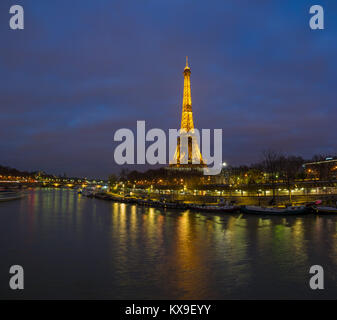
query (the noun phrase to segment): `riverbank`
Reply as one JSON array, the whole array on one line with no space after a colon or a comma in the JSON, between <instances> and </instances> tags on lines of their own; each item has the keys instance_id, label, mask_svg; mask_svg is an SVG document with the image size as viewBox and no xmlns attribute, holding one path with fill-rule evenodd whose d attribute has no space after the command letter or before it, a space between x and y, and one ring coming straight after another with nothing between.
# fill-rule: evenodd
<instances>
[{"instance_id":1,"label":"riverbank","mask_svg":"<svg viewBox=\"0 0 337 320\"><path fill-rule=\"evenodd\" d=\"M87 197L97 198L98 199L131 204L135 204L139 206L169 209L187 210L205 212L210 212L223 214L230 213L256 214L263 215L273 215L277 216L288 215L317 214L323 213L320 209L321 201L315 202L315 201L296 206L292 205L278 206L277 205L266 207L268 206L259 206L237 205L232 202L222 200L215 204L200 204L192 202L176 201L167 201L167 199L162 198L159 200L148 198L139 198L132 196L124 196L119 194L108 192L94 192L90 194L86 194ZM329 207L329 214L337 214L337 207Z\"/></svg>"},{"instance_id":2,"label":"riverbank","mask_svg":"<svg viewBox=\"0 0 337 320\"><path fill-rule=\"evenodd\" d=\"M268 206L273 199L272 195L259 196L249 195L230 195L232 196L224 195L201 195L179 194L172 195L155 193L141 193L129 192L135 198L151 199L157 201L164 200L168 202L174 202L176 201L189 203L193 203L201 205L213 205L218 203L222 199L226 202L234 203L237 205L245 205ZM326 205L335 205L337 200L337 194L311 194L309 195L293 195L291 203L293 205L302 205L313 202L319 199ZM275 199L277 206L285 206L290 204L289 196L285 195L276 195ZM124 197L120 194L112 193L108 193L118 199Z\"/></svg>"}]
</instances>

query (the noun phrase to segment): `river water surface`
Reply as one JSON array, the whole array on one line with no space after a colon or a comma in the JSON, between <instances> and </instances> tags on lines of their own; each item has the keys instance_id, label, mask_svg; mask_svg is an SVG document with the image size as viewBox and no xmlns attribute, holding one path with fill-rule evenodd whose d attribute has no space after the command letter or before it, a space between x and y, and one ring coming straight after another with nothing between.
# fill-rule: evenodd
<instances>
[{"instance_id":1,"label":"river water surface","mask_svg":"<svg viewBox=\"0 0 337 320\"><path fill-rule=\"evenodd\" d=\"M83 197L72 190L62 189L37 189L28 191L28 196L20 200L0 203L0 299L190 299L337 298L337 216L263 217L237 214L231 215L209 214L183 211L146 208ZM25 290L9 290L9 267L16 264L24 268ZM325 289L312 291L309 286L309 267L317 264L323 266Z\"/></svg>"}]
</instances>

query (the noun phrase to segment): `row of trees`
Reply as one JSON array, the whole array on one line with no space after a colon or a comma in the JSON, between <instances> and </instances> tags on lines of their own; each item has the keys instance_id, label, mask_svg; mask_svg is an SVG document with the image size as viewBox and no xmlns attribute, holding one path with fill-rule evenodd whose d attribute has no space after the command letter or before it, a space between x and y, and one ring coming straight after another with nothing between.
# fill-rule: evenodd
<instances>
[{"instance_id":1,"label":"row of trees","mask_svg":"<svg viewBox=\"0 0 337 320\"><path fill-rule=\"evenodd\" d=\"M21 171L17 169L6 166L1 166L0 164L0 175L2 179L6 179L9 177L13 177L27 178L39 180L40 179L61 180L63 179L68 180L72 179L73 180L80 180L83 178L71 177L67 177L66 172L62 175L54 175L48 174L42 171L35 171L31 172L25 171Z\"/></svg>"},{"instance_id":2,"label":"row of trees","mask_svg":"<svg viewBox=\"0 0 337 320\"><path fill-rule=\"evenodd\" d=\"M198 170L185 171L169 170L165 168L158 169L154 169L148 170L144 172L140 172L135 170L131 171L127 169L122 169L118 176L113 174L109 176L109 185L113 185L119 182L126 184L133 185L137 185L137 187L147 187L150 185L154 185L158 188L167 189L167 186L170 186L170 189L181 189L182 186L187 185L190 187L196 186L207 181L207 177L203 175L202 171Z\"/></svg>"},{"instance_id":3,"label":"row of trees","mask_svg":"<svg viewBox=\"0 0 337 320\"><path fill-rule=\"evenodd\" d=\"M262 165L264 169L267 176L267 181L269 181L272 187L273 193L273 199L275 199L275 195L276 185L278 181L283 181L287 188L289 193L290 202L291 200L291 190L293 186L296 179L305 179L305 172L303 166L304 162L303 158L295 156L286 156L281 154L274 151L265 151L264 154L264 160L262 161Z\"/></svg>"},{"instance_id":4,"label":"row of trees","mask_svg":"<svg viewBox=\"0 0 337 320\"><path fill-rule=\"evenodd\" d=\"M219 176L203 176L202 172L198 171L183 171L169 170L162 168L155 170L149 170L145 172L131 171L124 169L120 172L119 176L112 175L109 180L111 185L119 181L128 184L134 184L146 187L153 184L157 188L180 188L185 185L189 188L199 189L211 185L221 184L230 187L236 187L243 186L254 189L254 186L267 185L273 190L274 198L277 185L281 184L287 188L291 198L291 191L296 181L315 178L326 181L327 180L336 179L337 167L335 169L332 164L324 162L320 165L314 165L311 169L304 166L305 163L310 162L324 161L327 157L326 155L320 155L316 156L311 160L305 160L301 157L297 156L290 156L271 150L263 152L261 162L248 166L241 166L235 167L229 166L224 168Z\"/></svg>"},{"instance_id":5,"label":"row of trees","mask_svg":"<svg viewBox=\"0 0 337 320\"><path fill-rule=\"evenodd\" d=\"M224 169L224 176L227 184L242 185L254 185L269 184L273 192L273 197L274 199L277 187L280 183L288 189L290 201L291 201L291 191L298 180L299 181L309 180L314 178L323 181L330 181L337 178L336 176L337 172L336 162L330 162L324 161L329 157L326 155L315 155L312 160L307 161L298 156L290 156L271 150L263 152L262 161L249 167L240 167ZM315 163L320 162L320 164L314 164L305 166L304 164L310 162Z\"/></svg>"},{"instance_id":6,"label":"row of trees","mask_svg":"<svg viewBox=\"0 0 337 320\"><path fill-rule=\"evenodd\" d=\"M20 171L16 169L6 166L1 166L0 164L0 175L7 176L24 177L33 177L35 173L28 172L24 171Z\"/></svg>"}]
</instances>

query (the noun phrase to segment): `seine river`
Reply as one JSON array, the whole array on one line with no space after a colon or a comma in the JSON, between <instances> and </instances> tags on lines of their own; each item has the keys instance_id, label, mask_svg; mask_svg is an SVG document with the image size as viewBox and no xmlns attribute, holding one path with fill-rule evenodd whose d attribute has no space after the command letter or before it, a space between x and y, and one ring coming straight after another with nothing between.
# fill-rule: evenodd
<instances>
[{"instance_id":1,"label":"seine river","mask_svg":"<svg viewBox=\"0 0 337 320\"><path fill-rule=\"evenodd\" d=\"M298 217L261 217L236 214L232 215L209 214L139 207L84 197L72 190L62 189L28 190L28 196L20 200L0 203L0 299L195 299L216 299L337 298L337 216L317 217L313 215ZM24 290L9 290L9 267L16 264L24 268ZM317 264L324 268L324 290L311 290L309 286L309 267Z\"/></svg>"}]
</instances>

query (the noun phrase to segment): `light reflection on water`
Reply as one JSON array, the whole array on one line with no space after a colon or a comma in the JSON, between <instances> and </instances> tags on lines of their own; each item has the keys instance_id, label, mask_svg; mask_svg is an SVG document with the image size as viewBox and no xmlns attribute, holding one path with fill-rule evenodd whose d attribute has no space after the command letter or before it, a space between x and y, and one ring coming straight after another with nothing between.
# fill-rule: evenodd
<instances>
[{"instance_id":1,"label":"light reflection on water","mask_svg":"<svg viewBox=\"0 0 337 320\"><path fill-rule=\"evenodd\" d=\"M337 216L267 217L240 215L221 215L146 208L82 197L72 190L60 189L30 190L27 197L19 201L0 203L0 298L95 298L118 299L201 299L276 298L337 298L336 268L337 264ZM11 264L21 264L25 270L25 291L20 293L8 290L8 269ZM325 270L325 290L318 292L311 291L308 286L310 265L321 264Z\"/></svg>"}]
</instances>

